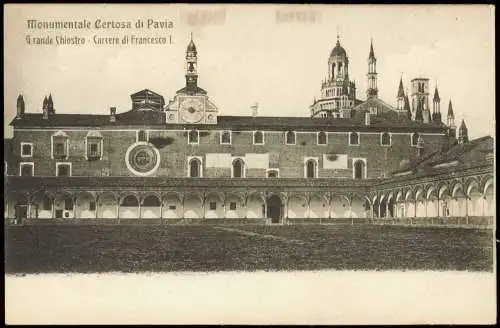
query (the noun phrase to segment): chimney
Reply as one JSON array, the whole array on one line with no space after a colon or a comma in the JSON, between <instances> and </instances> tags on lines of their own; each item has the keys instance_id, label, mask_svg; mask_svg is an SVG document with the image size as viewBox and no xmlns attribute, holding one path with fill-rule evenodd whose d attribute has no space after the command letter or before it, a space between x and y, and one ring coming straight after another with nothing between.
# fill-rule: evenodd
<instances>
[{"instance_id":1,"label":"chimney","mask_svg":"<svg viewBox=\"0 0 500 328\"><path fill-rule=\"evenodd\" d=\"M20 94L17 99L17 117L20 118L24 115L25 111L25 105L24 100L22 95Z\"/></svg>"},{"instance_id":2,"label":"chimney","mask_svg":"<svg viewBox=\"0 0 500 328\"><path fill-rule=\"evenodd\" d=\"M371 113L367 112L365 114L365 125L369 126L370 124L370 114Z\"/></svg>"},{"instance_id":3,"label":"chimney","mask_svg":"<svg viewBox=\"0 0 500 328\"><path fill-rule=\"evenodd\" d=\"M252 117L256 118L255 117L257 116L258 112L258 105L257 103L253 103L251 106L252 113Z\"/></svg>"},{"instance_id":4,"label":"chimney","mask_svg":"<svg viewBox=\"0 0 500 328\"><path fill-rule=\"evenodd\" d=\"M116 120L116 107L110 107L110 122L115 122Z\"/></svg>"}]
</instances>

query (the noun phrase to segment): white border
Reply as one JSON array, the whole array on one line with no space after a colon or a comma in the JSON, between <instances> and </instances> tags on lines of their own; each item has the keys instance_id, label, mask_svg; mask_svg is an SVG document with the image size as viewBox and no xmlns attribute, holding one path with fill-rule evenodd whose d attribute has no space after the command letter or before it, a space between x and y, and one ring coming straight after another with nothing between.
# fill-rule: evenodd
<instances>
[{"instance_id":1,"label":"white border","mask_svg":"<svg viewBox=\"0 0 500 328\"><path fill-rule=\"evenodd\" d=\"M297 134L296 132L292 130L287 130L289 131L285 131L285 145L296 145ZM294 137L293 143L288 143L288 139L287 137L289 132L293 133Z\"/></svg>"},{"instance_id":2,"label":"white border","mask_svg":"<svg viewBox=\"0 0 500 328\"><path fill-rule=\"evenodd\" d=\"M69 157L69 137L65 132L61 130L57 130L51 137L51 159L54 159L54 146L53 148L54 143L53 138L56 137L66 138L66 157L63 159L68 159ZM55 134L59 132L61 132L65 134L65 136L55 136Z\"/></svg>"},{"instance_id":3,"label":"white border","mask_svg":"<svg viewBox=\"0 0 500 328\"><path fill-rule=\"evenodd\" d=\"M32 168L32 175L30 176L34 176L34 163L32 162L20 162L19 165L19 176L23 176L21 175L22 169L22 167L25 166L31 166Z\"/></svg>"},{"instance_id":4,"label":"white border","mask_svg":"<svg viewBox=\"0 0 500 328\"><path fill-rule=\"evenodd\" d=\"M31 142L21 142L20 145L20 154L22 158L29 158L33 157L34 147L33 143ZM31 146L30 153L29 155L23 155L23 146L25 145L29 145Z\"/></svg>"},{"instance_id":5,"label":"white border","mask_svg":"<svg viewBox=\"0 0 500 328\"><path fill-rule=\"evenodd\" d=\"M303 178L308 179L313 179L318 178L319 174L319 158L317 157L304 157L303 165L304 171ZM311 160L315 161L316 164L315 169L315 176L312 178L307 177L307 163L310 159Z\"/></svg>"},{"instance_id":6,"label":"white border","mask_svg":"<svg viewBox=\"0 0 500 328\"><path fill-rule=\"evenodd\" d=\"M352 158L352 176L354 180L355 178L355 165L354 165L357 161L361 161L364 162L364 170L363 175L361 179L362 180L367 179L367 162L366 158Z\"/></svg>"},{"instance_id":7,"label":"white border","mask_svg":"<svg viewBox=\"0 0 500 328\"><path fill-rule=\"evenodd\" d=\"M219 133L219 143L222 145L231 145L232 143L232 131L230 130L221 130ZM229 143L226 143L222 142L222 137L226 132L229 133Z\"/></svg>"},{"instance_id":8,"label":"white border","mask_svg":"<svg viewBox=\"0 0 500 328\"><path fill-rule=\"evenodd\" d=\"M148 176L156 172L160 164L161 160L159 150L155 147L151 147L155 152L157 156L158 159L156 163L154 168L149 171L144 173L140 172L137 171L132 168L129 162L129 155L133 148L134 149L136 146L141 145L151 145L147 142L136 142L131 145L127 150L125 156L125 162L127 169L135 175L138 176Z\"/></svg>"},{"instance_id":9,"label":"white border","mask_svg":"<svg viewBox=\"0 0 500 328\"><path fill-rule=\"evenodd\" d=\"M200 141L200 131L196 129L189 129L191 130L187 130L188 136L187 134L187 138L188 144L193 145L199 145ZM192 131L196 131L197 133L197 142L190 142L190 134Z\"/></svg>"},{"instance_id":10,"label":"white border","mask_svg":"<svg viewBox=\"0 0 500 328\"><path fill-rule=\"evenodd\" d=\"M328 141L329 137L328 136L328 132L322 131L318 131L316 134L316 141L317 145L322 146L326 146L328 145ZM320 133L324 133L326 137L326 143L322 144L319 143L319 137Z\"/></svg>"},{"instance_id":11,"label":"white border","mask_svg":"<svg viewBox=\"0 0 500 328\"><path fill-rule=\"evenodd\" d=\"M247 166L244 157L237 156L233 156L231 162L231 178L237 178L235 177L234 176L234 162L239 159L240 160L244 163L243 164L242 177L237 177L240 178L246 178L246 172Z\"/></svg>"},{"instance_id":12,"label":"white border","mask_svg":"<svg viewBox=\"0 0 500 328\"><path fill-rule=\"evenodd\" d=\"M265 145L265 132L261 130L255 130L253 131L252 132L252 141L253 145ZM256 132L261 132L262 134L262 143L255 143L255 133L258 133ZM281 130L280 133L282 133Z\"/></svg>"},{"instance_id":13,"label":"white border","mask_svg":"<svg viewBox=\"0 0 500 328\"><path fill-rule=\"evenodd\" d=\"M280 169L278 168L269 168L267 169L266 170L266 178L271 179L280 178ZM277 172L277 176L273 178L274 177L269 177L268 175L269 171L273 171Z\"/></svg>"},{"instance_id":14,"label":"white border","mask_svg":"<svg viewBox=\"0 0 500 328\"><path fill-rule=\"evenodd\" d=\"M388 132L381 132L380 135L380 140L379 138L380 144L381 146L386 147L390 147L392 144L392 133ZM389 144L387 145L382 144L382 136L386 133L390 134L389 135Z\"/></svg>"},{"instance_id":15,"label":"white border","mask_svg":"<svg viewBox=\"0 0 500 328\"><path fill-rule=\"evenodd\" d=\"M59 166L62 165L69 165L69 176L67 177L71 177L72 175L72 163L70 162L56 162L56 176L59 177Z\"/></svg>"},{"instance_id":16,"label":"white border","mask_svg":"<svg viewBox=\"0 0 500 328\"><path fill-rule=\"evenodd\" d=\"M196 159L200 161L200 165L199 172L200 173L198 178L202 178L203 178L204 166L203 157L199 156L188 156L187 159L187 175L185 175L189 178L196 178L198 177L191 177L190 174L190 162L192 159Z\"/></svg>"}]
</instances>

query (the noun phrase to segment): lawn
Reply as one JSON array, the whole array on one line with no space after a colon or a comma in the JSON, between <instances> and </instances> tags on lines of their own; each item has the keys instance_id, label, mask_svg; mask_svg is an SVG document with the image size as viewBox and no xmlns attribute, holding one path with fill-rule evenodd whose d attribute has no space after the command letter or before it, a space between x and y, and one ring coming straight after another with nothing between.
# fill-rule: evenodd
<instances>
[{"instance_id":1,"label":"lawn","mask_svg":"<svg viewBox=\"0 0 500 328\"><path fill-rule=\"evenodd\" d=\"M100 272L120 271L125 272L158 271L199 271L310 270L327 269L350 270L448 270L493 271L493 234L491 230L480 230L449 228L418 228L393 226L347 225L330 226L326 225L255 226L103 226L5 226L5 273Z\"/></svg>"}]
</instances>

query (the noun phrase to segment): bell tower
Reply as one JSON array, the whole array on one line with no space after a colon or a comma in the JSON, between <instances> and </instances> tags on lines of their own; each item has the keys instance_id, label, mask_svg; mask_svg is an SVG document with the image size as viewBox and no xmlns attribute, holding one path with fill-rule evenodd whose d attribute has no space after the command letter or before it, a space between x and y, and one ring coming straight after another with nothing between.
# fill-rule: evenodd
<instances>
[{"instance_id":1,"label":"bell tower","mask_svg":"<svg viewBox=\"0 0 500 328\"><path fill-rule=\"evenodd\" d=\"M198 75L197 70L197 61L198 61L196 45L194 43L192 37L192 32L191 34L191 38L190 42L187 47L186 54L186 66L185 68L186 86L188 90L196 90L197 86Z\"/></svg>"},{"instance_id":2,"label":"bell tower","mask_svg":"<svg viewBox=\"0 0 500 328\"><path fill-rule=\"evenodd\" d=\"M367 95L367 99L373 98L377 98L378 94L377 79L376 62L376 58L374 54L373 45L373 41L371 41L368 62L368 72L367 76L368 82Z\"/></svg>"}]
</instances>

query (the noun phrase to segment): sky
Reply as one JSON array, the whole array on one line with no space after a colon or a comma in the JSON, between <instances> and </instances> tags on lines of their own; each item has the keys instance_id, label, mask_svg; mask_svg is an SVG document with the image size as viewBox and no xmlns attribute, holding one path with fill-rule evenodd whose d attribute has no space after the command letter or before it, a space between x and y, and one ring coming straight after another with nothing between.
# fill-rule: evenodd
<instances>
[{"instance_id":1,"label":"sky","mask_svg":"<svg viewBox=\"0 0 500 328\"><path fill-rule=\"evenodd\" d=\"M471 138L495 134L495 96L494 7L484 5L252 5L5 5L4 10L4 137L11 137L12 130L9 124L15 116L17 95L23 94L27 112L40 113L44 96L52 94L56 113L108 114L111 106L117 107L117 113L131 109L131 94L146 88L163 95L167 101L174 97L176 91L184 86L184 56L191 32L198 51L199 85L207 91L210 98L219 109L219 115L251 115L250 104L259 103L258 116L308 116L313 97L319 97L321 81L328 75L327 60L338 36L349 57L349 76L357 83L357 98L365 100L367 62L371 38L377 59L379 98L395 106L400 76L408 89L411 78L425 77L430 79L431 98L436 83L441 97L441 112L445 118L450 98L453 103L457 127L465 119ZM95 21L131 21L132 29L73 29L57 30L28 28L27 19L42 21L62 21L87 20L93 25ZM93 42L93 35L102 37L145 36L172 38L172 45L98 45ZM85 38L85 45L28 45L25 38L32 37L76 36ZM139 19L172 22L173 28L136 29L133 24Z\"/></svg>"}]
</instances>

